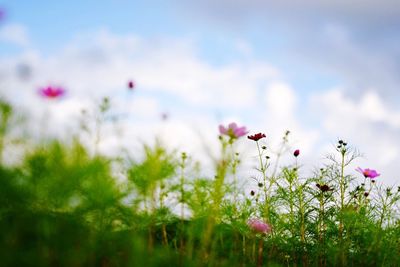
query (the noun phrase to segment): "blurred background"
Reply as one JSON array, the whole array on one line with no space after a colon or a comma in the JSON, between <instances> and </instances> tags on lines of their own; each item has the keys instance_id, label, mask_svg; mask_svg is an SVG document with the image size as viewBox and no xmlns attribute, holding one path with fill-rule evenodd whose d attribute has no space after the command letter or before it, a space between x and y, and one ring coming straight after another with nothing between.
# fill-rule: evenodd
<instances>
[{"instance_id":1,"label":"blurred background","mask_svg":"<svg viewBox=\"0 0 400 267\"><path fill-rule=\"evenodd\" d=\"M365 155L356 161L356 166L376 169L382 174L379 179L388 184L399 183L400 129L400 2L393 0L316 1L266 1L254 0L184 1L180 0L140 1L116 0L58 1L0 0L0 97L10 102L21 112L28 115L28 126L33 135L45 133L51 136L68 137L80 131L80 122L84 114L94 111L104 97L109 97L111 106L109 119L102 128L100 148L103 153L116 155L124 148L133 152L144 142L153 142L156 136L173 148L187 152L200 160L207 158L207 153L217 154L218 124L234 121L247 127L251 133L266 132L268 145L275 147L286 130L291 130L290 146L301 151L301 162L307 170L317 167L328 152L334 151L335 143L342 138ZM38 89L50 85L63 87L67 93L62 99L49 101L39 96ZM243 138L244 160L255 157L255 145ZM128 88L129 80L134 82L134 88Z\"/></svg>"}]
</instances>

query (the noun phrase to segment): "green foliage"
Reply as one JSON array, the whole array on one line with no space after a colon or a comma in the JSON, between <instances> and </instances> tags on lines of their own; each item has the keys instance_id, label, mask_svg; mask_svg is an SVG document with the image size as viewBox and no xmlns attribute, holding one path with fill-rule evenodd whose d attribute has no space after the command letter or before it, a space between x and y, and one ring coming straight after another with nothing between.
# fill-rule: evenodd
<instances>
[{"instance_id":1,"label":"green foliage","mask_svg":"<svg viewBox=\"0 0 400 267\"><path fill-rule=\"evenodd\" d=\"M293 164L281 167L277 162L285 149L288 138L287 132L278 156L265 159L266 148L258 149L257 169L260 173L251 194L241 192L237 187L236 177L240 162L234 141L221 139L222 150L221 159L216 162L215 176L211 178L201 176L193 171L194 167L185 152L180 158L157 142L154 146L145 145L141 160L131 160L124 166L114 159L91 152L76 140L64 141L55 140L27 147L21 160L12 166L0 161L0 266L397 266L400 255L400 230L399 211L400 189L383 187L378 183L363 180L359 183L347 165L356 158L350 147L342 145L323 167L311 177L303 177L296 158ZM1 145L13 146L5 141L13 117L12 108L6 103L0 103L0 129ZM258 218L271 226L272 230L267 232L254 231L248 224L249 218ZM107 112L110 103L105 101L100 112ZM125 174L125 179L117 179L116 174Z\"/></svg>"},{"instance_id":2,"label":"green foliage","mask_svg":"<svg viewBox=\"0 0 400 267\"><path fill-rule=\"evenodd\" d=\"M146 196L154 191L156 186L161 182L175 174L177 164L171 155L169 155L165 149L158 144L153 148L146 146L144 148L145 157L143 161L138 163L133 163L131 167L128 170L128 179L132 182L136 189L141 195Z\"/></svg>"}]
</instances>

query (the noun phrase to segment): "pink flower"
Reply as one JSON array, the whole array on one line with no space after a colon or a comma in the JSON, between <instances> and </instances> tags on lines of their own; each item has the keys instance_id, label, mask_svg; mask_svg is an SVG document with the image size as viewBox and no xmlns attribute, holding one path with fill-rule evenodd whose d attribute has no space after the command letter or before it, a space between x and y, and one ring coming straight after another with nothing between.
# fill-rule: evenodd
<instances>
[{"instance_id":1,"label":"pink flower","mask_svg":"<svg viewBox=\"0 0 400 267\"><path fill-rule=\"evenodd\" d=\"M368 178L373 179L381 175L375 170L367 168L365 169L363 169L359 167L355 170L357 171L364 175L365 178Z\"/></svg>"},{"instance_id":2,"label":"pink flower","mask_svg":"<svg viewBox=\"0 0 400 267\"><path fill-rule=\"evenodd\" d=\"M295 157L298 157L300 153L300 150L298 149L296 149L293 154Z\"/></svg>"},{"instance_id":3,"label":"pink flower","mask_svg":"<svg viewBox=\"0 0 400 267\"><path fill-rule=\"evenodd\" d=\"M4 20L6 14L5 9L4 9L0 7L0 23L3 19Z\"/></svg>"},{"instance_id":4,"label":"pink flower","mask_svg":"<svg viewBox=\"0 0 400 267\"><path fill-rule=\"evenodd\" d=\"M55 87L50 85L46 87L44 87L39 89L39 94L46 98L53 99L58 98L64 95L65 93L65 89L61 87Z\"/></svg>"},{"instance_id":5,"label":"pink flower","mask_svg":"<svg viewBox=\"0 0 400 267\"><path fill-rule=\"evenodd\" d=\"M247 134L248 132L246 129L246 127L238 127L236 123L232 122L234 123L230 123L226 129L223 125L219 125L219 131L221 135L226 135L233 139L235 139L243 136Z\"/></svg>"},{"instance_id":6,"label":"pink flower","mask_svg":"<svg viewBox=\"0 0 400 267\"><path fill-rule=\"evenodd\" d=\"M253 218L248 220L247 224L250 228L253 231L257 233L270 233L272 230L271 226L268 224L259 219Z\"/></svg>"}]
</instances>

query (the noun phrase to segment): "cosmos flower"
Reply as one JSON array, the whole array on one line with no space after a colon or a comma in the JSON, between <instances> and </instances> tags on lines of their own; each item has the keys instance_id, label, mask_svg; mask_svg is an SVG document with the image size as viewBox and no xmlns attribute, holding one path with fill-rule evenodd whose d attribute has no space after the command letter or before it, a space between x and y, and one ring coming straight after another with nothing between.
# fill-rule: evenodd
<instances>
[{"instance_id":1,"label":"cosmos flower","mask_svg":"<svg viewBox=\"0 0 400 267\"><path fill-rule=\"evenodd\" d=\"M223 125L219 125L219 131L221 135L226 135L233 139L236 139L243 136L247 134L248 132L244 126L242 127L238 127L236 123L233 122L228 125L228 127L224 127Z\"/></svg>"},{"instance_id":2,"label":"cosmos flower","mask_svg":"<svg viewBox=\"0 0 400 267\"><path fill-rule=\"evenodd\" d=\"M135 83L131 80L127 83L129 84L127 85L130 90L131 90L135 87Z\"/></svg>"},{"instance_id":3,"label":"cosmos flower","mask_svg":"<svg viewBox=\"0 0 400 267\"><path fill-rule=\"evenodd\" d=\"M248 136L248 139L252 140L257 142L258 141L261 139L266 137L266 135L262 133L256 133L258 134Z\"/></svg>"},{"instance_id":4,"label":"cosmos flower","mask_svg":"<svg viewBox=\"0 0 400 267\"><path fill-rule=\"evenodd\" d=\"M368 178L373 179L381 175L375 170L367 168L365 169L363 169L359 167L355 170L357 171L364 175L365 178Z\"/></svg>"},{"instance_id":5,"label":"cosmos flower","mask_svg":"<svg viewBox=\"0 0 400 267\"><path fill-rule=\"evenodd\" d=\"M321 185L317 183L316 186L317 187L323 192L333 191L333 189L329 187L329 186L325 184Z\"/></svg>"},{"instance_id":6,"label":"cosmos flower","mask_svg":"<svg viewBox=\"0 0 400 267\"><path fill-rule=\"evenodd\" d=\"M295 157L298 157L300 153L300 150L298 149L296 149L293 154Z\"/></svg>"},{"instance_id":7,"label":"cosmos flower","mask_svg":"<svg viewBox=\"0 0 400 267\"><path fill-rule=\"evenodd\" d=\"M247 224L251 230L257 233L270 233L272 230L271 226L268 224L259 219L253 218L248 220Z\"/></svg>"},{"instance_id":8,"label":"cosmos flower","mask_svg":"<svg viewBox=\"0 0 400 267\"><path fill-rule=\"evenodd\" d=\"M4 20L5 19L5 15L6 15L5 9L4 9L0 7L0 22Z\"/></svg>"},{"instance_id":9,"label":"cosmos flower","mask_svg":"<svg viewBox=\"0 0 400 267\"><path fill-rule=\"evenodd\" d=\"M164 112L161 114L161 118L163 122L164 121L168 120L169 116L170 115L166 112Z\"/></svg>"},{"instance_id":10,"label":"cosmos flower","mask_svg":"<svg viewBox=\"0 0 400 267\"><path fill-rule=\"evenodd\" d=\"M50 86L40 88L39 90L39 94L44 97L50 99L55 99L60 97L64 95L65 93L65 89L61 87L57 87L49 85Z\"/></svg>"}]
</instances>

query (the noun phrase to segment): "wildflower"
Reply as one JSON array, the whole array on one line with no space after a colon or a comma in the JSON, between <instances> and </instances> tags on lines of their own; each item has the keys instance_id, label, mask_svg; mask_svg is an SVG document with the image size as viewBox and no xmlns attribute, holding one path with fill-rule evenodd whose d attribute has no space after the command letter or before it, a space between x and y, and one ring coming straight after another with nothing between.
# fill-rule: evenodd
<instances>
[{"instance_id":1,"label":"wildflower","mask_svg":"<svg viewBox=\"0 0 400 267\"><path fill-rule=\"evenodd\" d=\"M38 89L40 90L39 91L39 94L46 98L53 99L58 98L64 95L65 93L65 89L61 87L49 86Z\"/></svg>"},{"instance_id":2,"label":"wildflower","mask_svg":"<svg viewBox=\"0 0 400 267\"><path fill-rule=\"evenodd\" d=\"M255 191L253 190L251 190L250 195L253 196L255 195Z\"/></svg>"},{"instance_id":3,"label":"wildflower","mask_svg":"<svg viewBox=\"0 0 400 267\"><path fill-rule=\"evenodd\" d=\"M259 219L253 218L248 220L247 224L251 229L253 231L257 233L270 233L272 230L271 226L268 224Z\"/></svg>"},{"instance_id":4,"label":"wildflower","mask_svg":"<svg viewBox=\"0 0 400 267\"><path fill-rule=\"evenodd\" d=\"M0 23L3 19L4 20L6 12L4 11L6 10L0 7Z\"/></svg>"},{"instance_id":5,"label":"wildflower","mask_svg":"<svg viewBox=\"0 0 400 267\"><path fill-rule=\"evenodd\" d=\"M266 137L266 135L262 133L256 133L258 134L248 136L248 139L252 140L257 142L258 141L261 139Z\"/></svg>"},{"instance_id":6,"label":"wildflower","mask_svg":"<svg viewBox=\"0 0 400 267\"><path fill-rule=\"evenodd\" d=\"M169 114L165 112L164 111L161 115L161 119L164 121L168 120L169 116Z\"/></svg>"},{"instance_id":7,"label":"wildflower","mask_svg":"<svg viewBox=\"0 0 400 267\"><path fill-rule=\"evenodd\" d=\"M296 149L293 154L295 157L298 157L300 153L300 150L298 149Z\"/></svg>"},{"instance_id":8,"label":"wildflower","mask_svg":"<svg viewBox=\"0 0 400 267\"><path fill-rule=\"evenodd\" d=\"M375 170L367 168L365 169L363 169L359 167L355 170L357 171L364 175L365 178L368 178L373 179L381 175Z\"/></svg>"},{"instance_id":9,"label":"wildflower","mask_svg":"<svg viewBox=\"0 0 400 267\"><path fill-rule=\"evenodd\" d=\"M243 136L247 134L248 132L246 129L246 127L238 127L236 123L233 122L228 125L228 127L224 127L223 125L219 125L219 131L221 135L226 135L230 137L232 139L236 139Z\"/></svg>"},{"instance_id":10,"label":"wildflower","mask_svg":"<svg viewBox=\"0 0 400 267\"><path fill-rule=\"evenodd\" d=\"M368 197L369 193L370 192L364 192L364 196L367 197Z\"/></svg>"},{"instance_id":11,"label":"wildflower","mask_svg":"<svg viewBox=\"0 0 400 267\"><path fill-rule=\"evenodd\" d=\"M128 83L128 87L131 91L135 86L135 84L131 79Z\"/></svg>"},{"instance_id":12,"label":"wildflower","mask_svg":"<svg viewBox=\"0 0 400 267\"><path fill-rule=\"evenodd\" d=\"M332 191L334 190L327 185L321 185L317 183L316 186L323 192Z\"/></svg>"}]
</instances>

